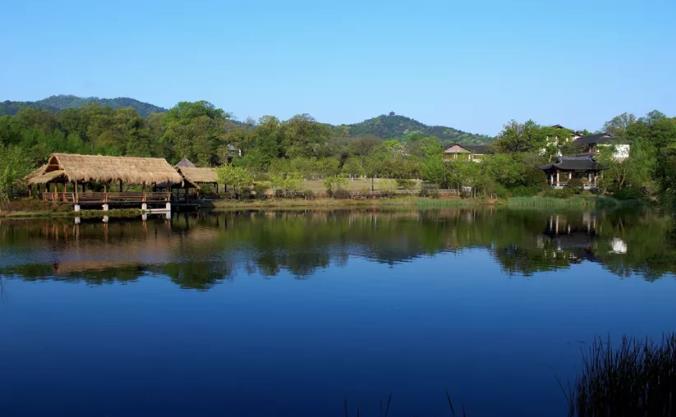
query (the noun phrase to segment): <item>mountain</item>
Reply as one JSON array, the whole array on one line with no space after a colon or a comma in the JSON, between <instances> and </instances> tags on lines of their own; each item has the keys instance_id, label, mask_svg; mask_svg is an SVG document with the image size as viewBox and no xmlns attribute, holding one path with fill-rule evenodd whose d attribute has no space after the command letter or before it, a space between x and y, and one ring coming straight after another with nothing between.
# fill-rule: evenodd
<instances>
[{"instance_id":1,"label":"mountain","mask_svg":"<svg viewBox=\"0 0 676 417\"><path fill-rule=\"evenodd\" d=\"M145 117L154 112L164 112L166 109L130 98L124 97L109 99L93 97L80 97L72 95L55 95L44 99L36 101L9 101L0 102L0 115L11 115L15 114L23 107L32 107L50 111L57 111L70 108L79 108L89 104L96 104L114 109L130 107L136 110L141 116Z\"/></svg>"},{"instance_id":2,"label":"mountain","mask_svg":"<svg viewBox=\"0 0 676 417\"><path fill-rule=\"evenodd\" d=\"M330 125L337 135L348 137L370 136L385 139L400 139L412 134L419 134L438 137L443 143L484 144L491 142L493 138L485 135L470 133L450 127L440 126L428 126L414 119L396 114L392 112L387 115L382 115L357 123L334 126ZM154 112L166 112L164 108L130 98L124 97L110 99L93 97L80 97L72 95L55 95L38 101L8 101L0 102L0 115L14 115L23 107L32 107L55 112L70 108L79 108L89 104L96 104L113 108L123 108L130 107L136 110L141 116L145 117ZM242 122L232 121L235 125L244 126Z\"/></svg>"},{"instance_id":3,"label":"mountain","mask_svg":"<svg viewBox=\"0 0 676 417\"><path fill-rule=\"evenodd\" d=\"M392 112L387 115L382 115L357 123L338 126L346 131L348 136L373 136L385 139L393 139L402 138L412 134L421 134L427 136L435 136L445 143L483 144L493 141L492 137L484 135L465 132L454 128L442 126L429 126L411 118L395 114Z\"/></svg>"}]
</instances>

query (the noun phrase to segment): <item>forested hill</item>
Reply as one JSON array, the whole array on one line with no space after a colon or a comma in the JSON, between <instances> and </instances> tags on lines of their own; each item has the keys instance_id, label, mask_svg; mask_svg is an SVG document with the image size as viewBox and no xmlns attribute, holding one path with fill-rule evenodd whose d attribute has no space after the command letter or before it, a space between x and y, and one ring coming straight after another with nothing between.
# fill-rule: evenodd
<instances>
[{"instance_id":1,"label":"forested hill","mask_svg":"<svg viewBox=\"0 0 676 417\"><path fill-rule=\"evenodd\" d=\"M131 107L139 113L143 118L154 112L165 112L167 109L148 103L142 102L138 100L126 97L113 98L111 99L92 97L80 97L72 95L55 95L44 99L36 101L6 101L0 102L0 115L14 115L23 107L32 107L55 112L61 110L72 108L80 108L90 104L96 104L114 109Z\"/></svg>"},{"instance_id":2,"label":"forested hill","mask_svg":"<svg viewBox=\"0 0 676 417\"><path fill-rule=\"evenodd\" d=\"M445 143L486 144L494 139L485 135L470 133L450 127L442 126L429 126L411 118L391 113L387 115L382 115L357 123L334 126L326 124L327 126L334 129L336 135L356 138L369 136L385 139L402 139L413 134L419 134L436 137ZM52 112L57 112L64 109L81 108L87 105L94 104L114 109L125 108L132 108L143 118L155 112L166 112L167 109L131 98L123 97L110 99L93 97L80 97L72 95L56 95L37 101L0 101L0 115L14 115L23 107L35 108ZM240 122L232 121L236 125L240 125Z\"/></svg>"},{"instance_id":3,"label":"forested hill","mask_svg":"<svg viewBox=\"0 0 676 417\"><path fill-rule=\"evenodd\" d=\"M412 134L421 134L427 136L433 136L439 138L442 142L449 143L455 142L469 144L483 144L493 141L491 137L484 135L469 133L451 127L439 126L429 126L411 118L391 113L387 115L381 115L356 124L342 125L341 127L345 129L349 136L373 136L381 138L403 138Z\"/></svg>"}]
</instances>

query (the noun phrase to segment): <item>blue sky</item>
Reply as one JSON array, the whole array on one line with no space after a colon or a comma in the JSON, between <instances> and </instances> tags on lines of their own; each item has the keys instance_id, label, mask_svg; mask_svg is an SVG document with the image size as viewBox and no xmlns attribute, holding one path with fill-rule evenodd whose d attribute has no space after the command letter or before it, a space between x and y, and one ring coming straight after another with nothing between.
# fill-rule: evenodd
<instances>
[{"instance_id":1,"label":"blue sky","mask_svg":"<svg viewBox=\"0 0 676 417\"><path fill-rule=\"evenodd\" d=\"M452 1L235 1L164 1L152 2L119 0L111 2L73 1L16 1L3 4L0 14L0 35L3 42L0 70L0 100L35 100L54 94L108 97L128 96L170 108L178 101L205 99L243 119L269 114L284 118L307 112L319 120L335 123L349 123L392 111L432 124L441 124L475 132L494 134L510 119L523 120L530 118L544 124L560 123L575 128L597 129L612 116L627 111L641 115L654 109L676 116L676 1L500 1L496 0Z\"/></svg>"}]
</instances>

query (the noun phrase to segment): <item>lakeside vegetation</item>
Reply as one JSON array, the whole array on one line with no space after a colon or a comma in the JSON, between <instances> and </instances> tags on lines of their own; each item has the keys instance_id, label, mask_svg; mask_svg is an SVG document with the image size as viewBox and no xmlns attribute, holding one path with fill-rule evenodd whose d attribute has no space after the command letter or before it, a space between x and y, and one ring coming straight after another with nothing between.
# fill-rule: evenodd
<instances>
[{"instance_id":1,"label":"lakeside vegetation","mask_svg":"<svg viewBox=\"0 0 676 417\"><path fill-rule=\"evenodd\" d=\"M569 417L617 416L649 416L662 417L673 416L676 411L676 405L673 398L676 387L676 334L672 333L664 336L660 344L647 339L624 338L615 346L608 340L596 339L584 356L582 372L573 386L568 390Z\"/></svg>"},{"instance_id":2,"label":"lakeside vegetation","mask_svg":"<svg viewBox=\"0 0 676 417\"><path fill-rule=\"evenodd\" d=\"M528 196L566 198L584 194L582 187L574 183L562 190L550 190L539 167L559 154L569 154L577 151L571 143L551 139L572 137L574 131L558 126L542 126L530 120L524 123L508 122L492 144L494 153L479 163L468 161L444 161L443 154L445 140L427 134L435 130L419 131L395 138L380 138L362 130L318 123L308 115L299 115L283 121L269 115L257 121L237 122L227 113L206 102L182 102L165 112L155 112L143 117L132 108L111 108L93 104L56 111L23 107L14 115L0 116L0 201L25 193L21 179L53 152L164 157L173 164L185 156L201 166L219 167L220 180L227 185L232 198L301 197L311 199L326 195L340 199L407 194L436 197L440 190L451 189L466 196L491 200ZM621 199L633 199L674 201L676 173L676 118L652 112L641 118L623 114L608 122L603 128L624 143L631 144L631 156L623 161L615 161L608 155L600 155L605 168L597 193ZM383 124L401 122L401 116L390 114L373 123L382 132L394 131Z\"/></svg>"}]
</instances>

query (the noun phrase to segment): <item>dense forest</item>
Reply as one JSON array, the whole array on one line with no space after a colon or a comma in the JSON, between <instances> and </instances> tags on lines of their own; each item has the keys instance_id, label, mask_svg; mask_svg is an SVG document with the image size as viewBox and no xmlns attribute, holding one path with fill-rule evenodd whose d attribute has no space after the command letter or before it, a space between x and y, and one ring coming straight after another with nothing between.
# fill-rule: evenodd
<instances>
[{"instance_id":1,"label":"dense forest","mask_svg":"<svg viewBox=\"0 0 676 417\"><path fill-rule=\"evenodd\" d=\"M446 162L441 159L445 141L423 129L412 128L399 137L383 138L366 129L362 130L351 125L337 127L318 122L308 115L298 115L284 121L268 115L257 121L236 122L229 114L207 102L180 102L168 111L150 113L146 118L130 107L116 108L95 104L55 111L26 106L13 115L0 116L0 194L5 196L27 172L45 161L51 152L164 157L173 163L185 157L202 166L224 166L230 161L231 177L249 180L358 177L408 179L421 179L440 188L470 187L475 195L502 196L525 195L555 192L547 189L540 165L549 161L557 154L573 154L577 151L571 143L550 140L571 137L574 132L559 126L542 126L530 120L524 123L509 122L491 145L496 153L479 164L461 161ZM628 198L651 198L673 194L676 177L676 119L655 111L641 118L624 113L602 127L624 143L631 143L631 157L622 162L605 159L606 168L600 188L602 192ZM386 121L405 125L414 120L391 114L367 122L381 127L380 134L387 135L399 132L388 127ZM564 194L579 191L569 188L555 193ZM297 182L289 181L288 187L298 187Z\"/></svg>"},{"instance_id":2,"label":"dense forest","mask_svg":"<svg viewBox=\"0 0 676 417\"><path fill-rule=\"evenodd\" d=\"M114 109L131 107L138 112L141 116L146 117L152 113L167 111L164 108L140 101L135 99L124 97L110 99L93 97L80 97L72 95L55 95L44 99L35 101L8 101L0 102L0 115L13 115L19 112L23 108L28 107L46 110L54 112L72 108L80 108L92 104L96 104Z\"/></svg>"}]
</instances>

